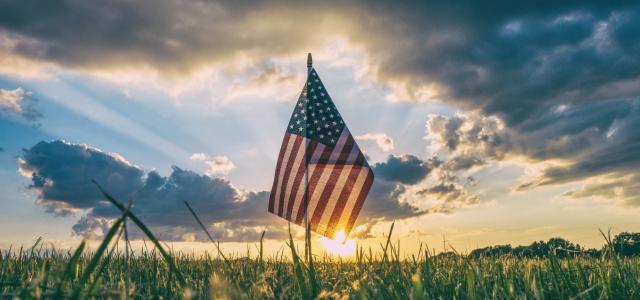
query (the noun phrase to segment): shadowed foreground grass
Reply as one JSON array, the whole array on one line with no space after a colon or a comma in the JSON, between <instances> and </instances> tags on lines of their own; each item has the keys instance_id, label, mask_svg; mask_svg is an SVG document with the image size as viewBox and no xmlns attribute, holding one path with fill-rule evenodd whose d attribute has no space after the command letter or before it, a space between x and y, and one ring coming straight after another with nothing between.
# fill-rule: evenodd
<instances>
[{"instance_id":1,"label":"shadowed foreground grass","mask_svg":"<svg viewBox=\"0 0 640 300\"><path fill-rule=\"evenodd\" d=\"M512 299L516 298L539 299L640 299L640 259L611 257L558 259L554 255L546 259L492 258L473 259L455 255L443 256L432 256L427 252L407 260L400 260L394 247L389 246L388 254L375 257L360 251L355 261L348 262L329 258L317 258L314 262L314 274L310 276L308 266L301 260L295 265L291 258L282 256L263 260L256 258L215 259L207 255L199 256L176 254L174 258L177 269L184 277L184 285L180 282L158 251L152 250L127 258L124 254L110 250L100 259L94 272L85 280L85 271L90 267L94 252L73 257L75 253L32 248L20 251L4 251L0 259L0 291L3 297L37 298L42 297L74 297L74 292L80 290L75 297L125 297L128 280L130 297L205 298L257 299L264 298L338 298L359 299L374 298L397 299Z\"/></svg>"}]
</instances>

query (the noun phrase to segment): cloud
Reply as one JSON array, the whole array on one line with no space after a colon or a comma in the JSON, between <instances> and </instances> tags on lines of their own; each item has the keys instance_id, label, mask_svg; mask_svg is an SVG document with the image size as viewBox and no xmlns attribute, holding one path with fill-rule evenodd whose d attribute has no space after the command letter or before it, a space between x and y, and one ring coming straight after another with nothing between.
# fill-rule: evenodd
<instances>
[{"instance_id":1,"label":"cloud","mask_svg":"<svg viewBox=\"0 0 640 300\"><path fill-rule=\"evenodd\" d=\"M292 70L285 69L281 66L287 62L276 62L270 59L267 59L256 65L252 64L244 70L232 70L225 73L234 78L228 87L223 101L229 102L237 99L246 98L264 98L285 101L297 97L300 82L305 80L302 76L303 73ZM274 87L282 87L275 90Z\"/></svg>"},{"instance_id":2,"label":"cloud","mask_svg":"<svg viewBox=\"0 0 640 300\"><path fill-rule=\"evenodd\" d=\"M184 201L188 201L206 224L216 239L227 241L256 241L265 228L268 232L267 237L271 239L285 238L287 233L285 222L266 211L269 193L265 191L247 191L238 189L229 180L197 173L174 166L169 176L163 176L155 171L145 172L141 166L133 164L117 153L108 153L88 145L70 143L63 141L42 142L23 150L19 158L19 173L32 180L28 188L36 192L36 204L45 208L46 212L62 216L79 216L78 222L72 227L74 234L97 239L107 230L119 213L112 205L105 200L91 180L93 179L122 203L133 202L132 210L161 238L167 240L202 240L207 239L184 206ZM441 162L434 158L424 161L412 155L396 156L390 155L386 161L373 166L376 177L357 223L369 228L378 221L409 218L428 213L449 213L458 208L476 204L454 177L442 177ZM443 191L427 182L430 174L439 174L439 184L453 184L451 191ZM192 157L196 160L208 161L209 157L196 152ZM134 230L131 234L133 238L140 237L140 232ZM425 207L425 203L434 205Z\"/></svg>"},{"instance_id":3,"label":"cloud","mask_svg":"<svg viewBox=\"0 0 640 300\"><path fill-rule=\"evenodd\" d=\"M192 160L202 161L206 164L208 168L205 172L206 175L214 177L219 176L226 176L235 166L231 160L226 156L220 156L210 157L203 153L193 153L190 158Z\"/></svg>"},{"instance_id":4,"label":"cloud","mask_svg":"<svg viewBox=\"0 0 640 300\"><path fill-rule=\"evenodd\" d=\"M0 89L0 107L3 111L19 113L23 110L19 102L26 98L31 96L33 94L30 92L26 92L21 88L17 88L14 90L10 90Z\"/></svg>"},{"instance_id":5,"label":"cloud","mask_svg":"<svg viewBox=\"0 0 640 300\"><path fill-rule=\"evenodd\" d=\"M89 5L74 1L65 1L43 5L36 1L4 1L0 6L0 26L6 34L3 50L31 60L52 62L67 67L86 69L110 69L140 67L152 68L167 73L178 74L191 71L202 66L231 58L248 57L258 60L299 51L303 45L310 45L328 33L326 29L310 35L308 27L298 24L320 24L325 14L297 13L305 7L282 3L255 3L247 5L230 1L208 2L201 1L191 2L163 0L150 5L142 2L106 2Z\"/></svg>"},{"instance_id":6,"label":"cloud","mask_svg":"<svg viewBox=\"0 0 640 300\"><path fill-rule=\"evenodd\" d=\"M29 149L25 149L19 159L19 173L31 179L32 183L29 187L37 192L38 196L37 203L47 208L47 211L62 215L66 215L75 213L82 209L88 209L103 205L104 198L91 182L92 177L98 181L117 198L126 200L133 196L134 192L143 187L143 179L144 171L140 168L90 146L82 144L72 144L62 141L54 141L50 142L40 142Z\"/></svg>"},{"instance_id":7,"label":"cloud","mask_svg":"<svg viewBox=\"0 0 640 300\"><path fill-rule=\"evenodd\" d=\"M434 157L424 160L412 155L395 156L390 154L386 161L375 164L373 170L376 176L367 201L363 207L362 218L368 223L374 223L380 220L395 220L414 217L431 213L452 213L457 209L480 203L479 196L470 194L452 173L443 167L447 164Z\"/></svg>"},{"instance_id":8,"label":"cloud","mask_svg":"<svg viewBox=\"0 0 640 300\"><path fill-rule=\"evenodd\" d=\"M226 241L238 241L255 240L266 227L269 231L268 238L277 238L284 237L284 225L276 225L275 218L266 212L267 192L251 192L239 190L226 180L199 174L175 167L169 176L164 177L153 171L146 173L141 167L133 165L114 153L106 153L96 148L86 145L73 144L63 141L39 142L29 149L25 149L19 159L19 172L31 179L32 183L28 188L37 192L36 204L44 207L47 212L59 215L81 215L80 219L73 227L74 233L89 236L100 236L119 213L105 200L90 179L95 179L107 191L122 202L133 201L133 211L160 236L169 240L183 240L189 236L205 239L192 217L184 206L183 201L188 201L212 230L215 236Z\"/></svg>"},{"instance_id":9,"label":"cloud","mask_svg":"<svg viewBox=\"0 0 640 300\"><path fill-rule=\"evenodd\" d=\"M372 6L372 11L380 13L387 8L386 17L369 25L380 26L379 37L373 39L361 38L369 49L379 49L370 53L381 77L403 83L413 99L420 96L419 91L432 87L438 88L437 97L467 110L477 110L486 115L496 115L510 125L521 123L530 117L560 103L578 104L637 95L640 72L636 71L640 60L634 53L640 45L629 38L629 34L638 32L637 19L640 10L637 5L603 5L586 2L516 7L507 3L496 10L487 10L474 2L458 6L408 3L394 9L384 5ZM383 28L392 19L396 25Z\"/></svg>"},{"instance_id":10,"label":"cloud","mask_svg":"<svg viewBox=\"0 0 640 300\"><path fill-rule=\"evenodd\" d=\"M449 178L445 177L440 179L438 183L428 188L423 189L417 192L418 195L434 197L436 201L428 210L429 213L451 213L457 209L480 203L480 196L469 194L462 185L457 182L457 178Z\"/></svg>"},{"instance_id":11,"label":"cloud","mask_svg":"<svg viewBox=\"0 0 640 300\"><path fill-rule=\"evenodd\" d=\"M141 2L106 2L89 5L75 1L61 1L44 5L36 1L3 1L0 27L4 33L2 50L6 53L35 61L52 62L66 67L103 69L147 67L170 73L180 73L228 59L250 58L255 61L301 53L318 46L328 37L343 36L367 52L373 74L380 80L403 88L405 94L414 99L425 96L455 103L463 108L480 110L486 114L496 114L510 124L516 124L560 101L573 104L633 96L638 92L640 58L635 55L640 46L636 39L640 9L638 4L589 1L527 5L501 4L499 9L488 9L480 3L469 2L453 6L442 3L412 1L401 4L380 2L316 3L295 4L278 2L245 4L229 1L206 2L158 1L153 4Z\"/></svg>"},{"instance_id":12,"label":"cloud","mask_svg":"<svg viewBox=\"0 0 640 300\"><path fill-rule=\"evenodd\" d=\"M387 181L393 182L397 182L405 184L414 184L424 179L430 173L433 168L438 166L441 162L436 158L429 159L428 161L423 161L418 157L411 155L396 156L390 155L387 160L387 161L379 163L374 166L374 172L376 176Z\"/></svg>"},{"instance_id":13,"label":"cloud","mask_svg":"<svg viewBox=\"0 0 640 300\"><path fill-rule=\"evenodd\" d=\"M190 156L190 160L203 161L205 161L206 160L208 156L204 153L194 153Z\"/></svg>"},{"instance_id":14,"label":"cloud","mask_svg":"<svg viewBox=\"0 0 640 300\"><path fill-rule=\"evenodd\" d=\"M43 117L42 113L35 108L34 105L35 100L32 96L32 92L23 90L22 88L17 88L13 90L0 89L0 111L6 115L17 114L21 116L28 121L34 122Z\"/></svg>"},{"instance_id":15,"label":"cloud","mask_svg":"<svg viewBox=\"0 0 640 300\"><path fill-rule=\"evenodd\" d=\"M437 99L454 105L463 111L460 115L449 117L435 117L431 120L430 136L442 152L449 155L445 167L454 170L463 170L511 158L535 164L542 163L548 166L530 180L524 182L518 189L526 190L540 186L580 181L610 176L631 178L637 174L640 163L638 96L640 92L640 57L635 54L640 48L640 42L631 36L639 34L640 5L627 3L607 4L586 1L517 6L505 3L498 9L484 9L479 2L454 6L426 3L419 5L412 3L393 8L383 5L372 5L372 11L389 10L385 18L379 18L379 23L398 24L381 30L375 39L360 39L369 51L372 64L377 65L378 80L393 82L402 88L407 100ZM630 203L621 195L621 202ZM374 21L369 26L379 26Z\"/></svg>"},{"instance_id":16,"label":"cloud","mask_svg":"<svg viewBox=\"0 0 640 300\"><path fill-rule=\"evenodd\" d=\"M494 158L499 159L505 155L505 152L510 146L509 132L506 131L503 124L500 119L493 117L485 117L475 114L458 114L451 117L436 115L429 115L426 126L426 138L431 142L433 147L437 150L450 154L452 157L449 163L454 170L463 169L477 165L482 164L484 157Z\"/></svg>"},{"instance_id":17,"label":"cloud","mask_svg":"<svg viewBox=\"0 0 640 300\"><path fill-rule=\"evenodd\" d=\"M520 186L521 190L547 185L579 181L615 174L623 177L637 173L640 153L637 134L640 73L640 5L633 2L576 1L527 4L506 2L490 7L483 3L471 1L455 5L421 1L397 3L381 2L310 3L299 4L279 2L245 4L229 1L210 2L158 1L151 4L133 1L84 4L77 1L59 1L45 4L35 1L9 0L0 5L0 61L19 60L85 70L152 69L164 74L182 74L223 61L247 61L251 64L264 64L255 75L235 84L228 92L231 97L253 96L267 84L288 82L292 74L269 61L317 48L325 39L339 36L348 40L351 46L362 50L368 61L368 75L398 91L389 97L407 101L438 100L454 105L464 113L457 116L431 118L429 131L441 150L449 155L444 168L457 172L517 156L533 163L548 162L551 166Z\"/></svg>"},{"instance_id":18,"label":"cloud","mask_svg":"<svg viewBox=\"0 0 640 300\"><path fill-rule=\"evenodd\" d=\"M360 135L355 137L356 140L367 141L374 141L379 148L384 152L388 152L393 150L394 148L394 143L392 138L383 133L365 133L367 134Z\"/></svg>"},{"instance_id":19,"label":"cloud","mask_svg":"<svg viewBox=\"0 0 640 300\"><path fill-rule=\"evenodd\" d=\"M402 88L411 101L426 96L452 103L461 108L498 116L509 125L519 124L559 104L574 105L635 96L640 92L640 59L637 55L640 45L634 37L640 33L640 6L632 3L607 3L588 1L526 5L502 3L499 9L488 9L480 3L470 2L457 5L415 1L401 4L381 2L317 3L294 4L278 2L245 4L229 1L208 2L163 0L150 4L143 2L105 2L89 5L75 1L60 1L44 5L36 1L4 1L0 8L0 31L4 33L2 50L8 55L80 69L127 69L145 67L168 73L183 73L228 59L264 62L272 58L302 53L319 46L329 37L344 36L356 47L363 49L369 59L371 74L380 81ZM285 80L290 77L271 65L263 74L255 77L255 83Z\"/></svg>"},{"instance_id":20,"label":"cloud","mask_svg":"<svg viewBox=\"0 0 640 300\"><path fill-rule=\"evenodd\" d=\"M436 99L453 105L465 112L466 119L455 116L447 120L434 118L431 125L447 151L456 153L450 168L461 170L503 159L505 155L519 155L535 160L566 160L571 166L566 169L549 169L546 176L554 178L530 186L579 180L602 173L602 164L581 162L599 159L605 162L607 154L619 152L626 142L631 154L623 155L633 166L637 156L633 141L603 142L603 132L632 138L633 128L615 123L631 122L637 113L628 114L640 92L640 44L636 38L640 32L640 5L633 3L603 3L599 1L549 2L528 5L503 3L496 9L489 9L482 3L468 2L457 5L430 2L372 3L352 2L339 4L313 3L297 4L276 2L245 5L229 1L209 2L159 1L152 5L142 2L107 2L89 5L75 1L61 1L44 5L38 2L13 0L0 5L0 27L3 55L71 68L108 70L149 68L166 74L181 74L224 61L240 61L244 65L260 65L255 74L233 84L228 94L231 98L254 95L270 84L291 82L293 74L274 61L320 46L328 38L343 37L367 56L369 76L398 90L409 101ZM613 165L626 163L619 159ZM581 176L570 176L575 171Z\"/></svg>"},{"instance_id":21,"label":"cloud","mask_svg":"<svg viewBox=\"0 0 640 300\"><path fill-rule=\"evenodd\" d=\"M516 126L506 126L498 117L484 117L473 113L456 115L452 117L438 116L431 116L427 122L427 138L437 150L447 153L450 157L445 164L447 168L453 171L466 169L505 159L522 158L531 163L545 165L539 173L526 177L524 182L516 188L522 191L545 185L560 184L615 174L621 177L636 174L640 163L640 135L637 129L640 124L640 101L637 97L629 99L617 99L578 105L558 106L532 117Z\"/></svg>"},{"instance_id":22,"label":"cloud","mask_svg":"<svg viewBox=\"0 0 640 300\"><path fill-rule=\"evenodd\" d=\"M231 170L235 168L235 166L229 158L225 156L217 156L206 162L208 168L205 174L212 176L221 175L227 175Z\"/></svg>"},{"instance_id":23,"label":"cloud","mask_svg":"<svg viewBox=\"0 0 640 300\"><path fill-rule=\"evenodd\" d=\"M593 178L586 181L580 189L570 191L564 194L565 197L574 198L574 199L600 197L606 199L615 199L623 202L623 204L633 206L640 206L640 174L633 174L622 177L618 177L617 175L609 176L605 176L598 178Z\"/></svg>"}]
</instances>

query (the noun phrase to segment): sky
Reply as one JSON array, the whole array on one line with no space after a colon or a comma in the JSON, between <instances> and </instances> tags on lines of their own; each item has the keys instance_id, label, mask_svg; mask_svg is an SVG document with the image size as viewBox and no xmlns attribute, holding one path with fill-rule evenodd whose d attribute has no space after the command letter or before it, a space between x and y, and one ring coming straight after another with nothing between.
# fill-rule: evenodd
<instances>
[{"instance_id":1,"label":"sky","mask_svg":"<svg viewBox=\"0 0 640 300\"><path fill-rule=\"evenodd\" d=\"M494 244L520 245L560 236L589 247L600 247L604 242L598 230L640 231L640 75L640 5L634 2L570 1L538 1L534 3L461 1L454 5L445 1L259 2L211 1L60 1L0 0L0 248L31 244L40 236L53 245L69 248L84 239L97 241L118 215L91 182L92 178L122 202L133 201L133 210L162 239L184 249L206 249L205 237L182 203L187 199L227 251L244 251L265 231L270 254L280 250L287 235L287 222L267 213L267 204L279 149L294 105L306 78L306 53L313 53L315 68L374 171L376 178L351 236L361 245L376 247L395 221L394 236L409 254L423 243L439 252L449 245L462 252ZM303 233L293 227L296 238Z\"/></svg>"}]
</instances>

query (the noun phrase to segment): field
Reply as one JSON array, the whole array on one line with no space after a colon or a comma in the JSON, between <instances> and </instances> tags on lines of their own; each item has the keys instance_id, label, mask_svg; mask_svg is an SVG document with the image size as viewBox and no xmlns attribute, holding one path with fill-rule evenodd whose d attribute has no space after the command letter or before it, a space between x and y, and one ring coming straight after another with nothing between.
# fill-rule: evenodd
<instances>
[{"instance_id":1,"label":"field","mask_svg":"<svg viewBox=\"0 0 640 300\"><path fill-rule=\"evenodd\" d=\"M302 245L296 244L290 236L286 252L274 257L263 257L262 240L258 245L258 257L227 257L217 248L218 244L211 238L213 254L198 255L170 252L130 210L105 193L106 198L122 211L121 217L115 221L96 250L87 250L84 241L73 251L61 251L44 247L40 239L31 247L0 251L0 298L122 298L271 299L543 299L640 299L640 258L620 257L615 252L605 250L597 257L580 252L562 256L552 253L544 258L524 258L507 255L499 257L472 257L458 254L454 251L436 255L425 248L414 255L405 258L391 240L393 224L385 241L378 249L357 249L355 259L349 261L327 256L319 257L309 255L307 238ZM145 251L133 253L129 249L125 219L129 220L145 233L150 245ZM602 234L610 249L614 249L611 238ZM194 211L194 220L204 227Z\"/></svg>"},{"instance_id":2,"label":"field","mask_svg":"<svg viewBox=\"0 0 640 300\"><path fill-rule=\"evenodd\" d=\"M258 257L228 257L219 251L215 257L207 252L199 256L168 252L149 231L154 247L136 254L130 254L128 240L124 241L125 251L118 247L126 227L122 221L129 212L125 209L123 215L112 227L96 251L85 251L84 241L74 252L43 248L40 239L30 249L6 250L0 253L0 296L4 298L144 298L251 299L462 299L640 299L640 258L619 257L613 252L605 250L600 257L579 253L561 258L553 252L545 258L520 258L512 256L474 258L452 252L436 255L425 249L407 258L401 258L400 250L391 242L392 226L385 244L378 251L357 249L355 260L344 260L330 256L310 257L306 247L302 258L291 236L287 244L290 253L267 258L263 258L261 240ZM611 245L611 239L603 234L606 241ZM219 249L215 242L211 248Z\"/></svg>"},{"instance_id":3,"label":"field","mask_svg":"<svg viewBox=\"0 0 640 300\"><path fill-rule=\"evenodd\" d=\"M570 299L640 299L640 258L583 258L559 259L554 256L544 259L492 258L471 259L456 255L432 256L426 251L418 257L400 261L394 248L390 246L387 254L373 258L362 250L355 261L343 261L327 258L316 258L312 269L301 261L297 262L285 256L262 260L258 258L237 258L217 259L207 256L174 255L177 271L172 271L158 251L145 252L128 258L121 252L107 252L88 277L86 271L91 268L93 253L76 256L72 253L38 249L30 249L13 252L4 251L0 263L0 291L3 297L38 298L42 296L103 297L124 298L128 285L129 297L262 299L267 298L303 298L356 299L378 298L393 299Z\"/></svg>"}]
</instances>

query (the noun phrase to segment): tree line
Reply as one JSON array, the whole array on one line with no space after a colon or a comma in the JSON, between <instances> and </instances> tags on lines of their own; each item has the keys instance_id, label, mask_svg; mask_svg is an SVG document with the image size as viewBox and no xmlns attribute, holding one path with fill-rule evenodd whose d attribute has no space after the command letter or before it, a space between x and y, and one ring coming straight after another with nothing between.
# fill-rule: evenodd
<instances>
[{"instance_id":1,"label":"tree line","mask_svg":"<svg viewBox=\"0 0 640 300\"><path fill-rule=\"evenodd\" d=\"M575 244L565 239L557 237L549 239L548 241L538 241L526 246L519 246L513 247L509 244L492 246L476 249L470 252L468 256L473 258L488 257L496 257L509 256L525 258L545 258L552 254L561 258L583 256L599 257L607 252L612 252L618 255L627 257L636 256L640 256L640 232L621 232L612 239L608 240L606 244L600 249L591 248L587 249L578 244Z\"/></svg>"}]
</instances>

